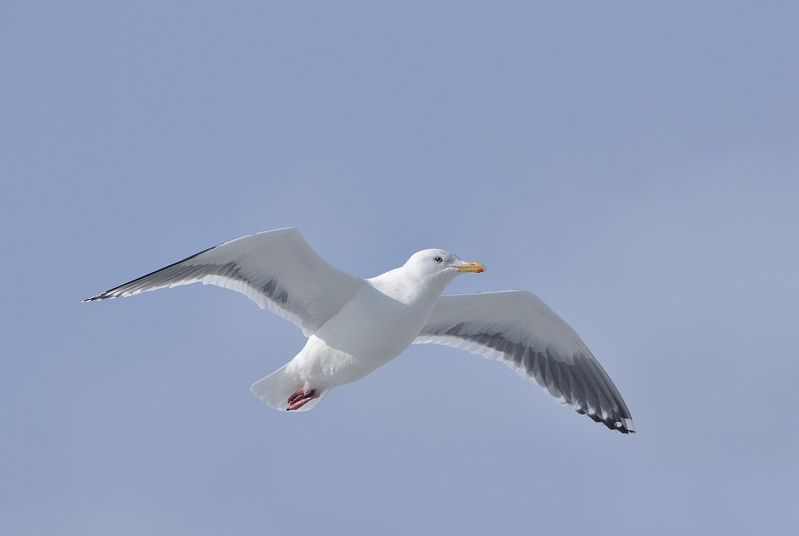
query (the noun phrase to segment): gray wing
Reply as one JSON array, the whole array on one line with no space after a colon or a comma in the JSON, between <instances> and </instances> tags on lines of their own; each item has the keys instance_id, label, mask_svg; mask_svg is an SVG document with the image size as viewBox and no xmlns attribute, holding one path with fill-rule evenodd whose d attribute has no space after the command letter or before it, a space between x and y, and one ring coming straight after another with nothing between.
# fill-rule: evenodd
<instances>
[{"instance_id":1,"label":"gray wing","mask_svg":"<svg viewBox=\"0 0 799 536\"><path fill-rule=\"evenodd\" d=\"M437 343L459 348L502 362L521 376L535 382L563 405L604 424L609 428L624 433L636 432L627 406L610 378L573 329L536 296L526 291L505 291L440 297L429 320L414 343Z\"/></svg>"},{"instance_id":2,"label":"gray wing","mask_svg":"<svg viewBox=\"0 0 799 536\"><path fill-rule=\"evenodd\" d=\"M262 308L266 308L298 325L308 337L353 298L365 282L349 275L329 264L314 251L297 229L285 228L241 237L203 251L171 265L85 300L91 301L130 296L141 292L199 282L216 285L245 294Z\"/></svg>"}]
</instances>

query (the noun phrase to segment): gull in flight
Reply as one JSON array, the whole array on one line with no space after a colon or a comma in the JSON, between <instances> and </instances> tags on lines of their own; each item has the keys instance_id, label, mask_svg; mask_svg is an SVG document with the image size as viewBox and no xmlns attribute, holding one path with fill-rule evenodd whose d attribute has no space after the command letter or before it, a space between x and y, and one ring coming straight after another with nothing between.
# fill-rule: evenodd
<instances>
[{"instance_id":1,"label":"gull in flight","mask_svg":"<svg viewBox=\"0 0 799 536\"><path fill-rule=\"evenodd\" d=\"M447 250L429 249L413 254L404 265L365 281L348 275L319 257L297 229L285 228L241 237L211 248L88 299L92 301L131 296L146 291L198 282L232 289L297 325L308 339L303 349L288 363L251 387L252 392L272 408L287 411L307 411L320 402L333 387L356 381L398 356L412 343L436 343L458 348L502 362L521 376L536 383L560 403L622 434L635 431L629 410L612 381L575 331L536 296L520 290L441 296L444 289L459 273L482 273L486 267L480 262L465 262Z\"/></svg>"}]
</instances>

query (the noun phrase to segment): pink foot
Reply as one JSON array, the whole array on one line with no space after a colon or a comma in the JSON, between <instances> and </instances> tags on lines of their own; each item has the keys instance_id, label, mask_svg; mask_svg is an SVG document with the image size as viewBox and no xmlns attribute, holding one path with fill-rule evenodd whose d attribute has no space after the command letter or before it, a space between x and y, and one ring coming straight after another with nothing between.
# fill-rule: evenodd
<instances>
[{"instance_id":1,"label":"pink foot","mask_svg":"<svg viewBox=\"0 0 799 536\"><path fill-rule=\"evenodd\" d=\"M307 403L319 396L315 389L310 391L311 392L305 394L304 387L299 389L289 397L287 402L289 403L288 411L291 411L299 409Z\"/></svg>"}]
</instances>

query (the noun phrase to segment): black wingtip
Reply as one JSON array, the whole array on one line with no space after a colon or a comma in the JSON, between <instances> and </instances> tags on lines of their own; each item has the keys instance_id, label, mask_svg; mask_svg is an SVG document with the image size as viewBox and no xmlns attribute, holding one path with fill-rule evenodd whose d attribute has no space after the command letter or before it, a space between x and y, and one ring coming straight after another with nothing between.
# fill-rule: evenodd
<instances>
[{"instance_id":1,"label":"black wingtip","mask_svg":"<svg viewBox=\"0 0 799 536\"><path fill-rule=\"evenodd\" d=\"M594 413L587 413L581 409L577 409L577 413L586 415L598 424L602 424L611 430L625 434L636 433L636 431L632 419L628 417L626 418L619 416L616 412L612 412L603 419L602 417Z\"/></svg>"},{"instance_id":2,"label":"black wingtip","mask_svg":"<svg viewBox=\"0 0 799 536\"><path fill-rule=\"evenodd\" d=\"M105 295L107 293L102 293L100 294L99 294L83 300L82 301L81 303L84 303L96 301L100 301L106 299L114 297Z\"/></svg>"},{"instance_id":3,"label":"black wingtip","mask_svg":"<svg viewBox=\"0 0 799 536\"><path fill-rule=\"evenodd\" d=\"M617 431L623 434L632 434L636 433L636 431L631 418L620 418L617 416L608 416L611 417L603 421L599 421L604 424L609 428Z\"/></svg>"}]
</instances>

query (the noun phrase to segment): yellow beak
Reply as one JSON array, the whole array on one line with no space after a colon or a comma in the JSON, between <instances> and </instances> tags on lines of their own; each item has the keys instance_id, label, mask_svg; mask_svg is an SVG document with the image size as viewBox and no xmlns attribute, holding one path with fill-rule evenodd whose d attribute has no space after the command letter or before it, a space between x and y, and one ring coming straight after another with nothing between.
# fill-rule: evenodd
<instances>
[{"instance_id":1,"label":"yellow beak","mask_svg":"<svg viewBox=\"0 0 799 536\"><path fill-rule=\"evenodd\" d=\"M467 262L462 265L455 267L461 272L471 272L480 273L486 270L484 264L477 262Z\"/></svg>"}]
</instances>

